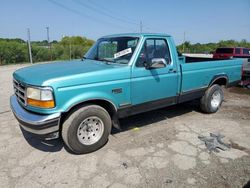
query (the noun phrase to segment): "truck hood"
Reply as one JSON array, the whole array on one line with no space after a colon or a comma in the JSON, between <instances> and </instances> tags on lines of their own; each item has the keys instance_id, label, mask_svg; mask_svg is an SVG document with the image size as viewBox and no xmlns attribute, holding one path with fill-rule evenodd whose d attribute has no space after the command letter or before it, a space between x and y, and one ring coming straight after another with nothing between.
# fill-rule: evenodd
<instances>
[{"instance_id":1,"label":"truck hood","mask_svg":"<svg viewBox=\"0 0 250 188\"><path fill-rule=\"evenodd\" d=\"M19 69L13 73L13 78L25 84L37 86L43 86L62 87L81 84L92 83L117 79L121 79L125 78L129 76L128 66L117 64L107 64L103 62L92 60L78 60L76 61L60 62L35 65ZM121 69L121 71L113 71L113 69ZM124 72L128 74L120 74Z\"/></svg>"}]
</instances>

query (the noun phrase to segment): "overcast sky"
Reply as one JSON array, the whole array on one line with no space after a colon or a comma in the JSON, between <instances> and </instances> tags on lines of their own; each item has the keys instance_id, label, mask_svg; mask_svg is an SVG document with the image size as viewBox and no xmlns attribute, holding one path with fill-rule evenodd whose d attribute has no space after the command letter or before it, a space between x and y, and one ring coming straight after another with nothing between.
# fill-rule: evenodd
<instances>
[{"instance_id":1,"label":"overcast sky","mask_svg":"<svg viewBox=\"0 0 250 188\"><path fill-rule=\"evenodd\" d=\"M142 32L149 32L166 33L173 36L177 44L182 43L185 31L187 40L193 43L200 42L200 43L215 42L222 40L234 39L237 40L246 39L250 42L250 0L154 0L0 0L0 38L18 38L27 39L27 28L31 29L31 40L46 40L46 26L50 27L50 36L52 40L59 40L63 36L69 36L76 35L85 36L94 40L104 35L117 33L140 32L140 21L142 21Z\"/></svg>"}]
</instances>

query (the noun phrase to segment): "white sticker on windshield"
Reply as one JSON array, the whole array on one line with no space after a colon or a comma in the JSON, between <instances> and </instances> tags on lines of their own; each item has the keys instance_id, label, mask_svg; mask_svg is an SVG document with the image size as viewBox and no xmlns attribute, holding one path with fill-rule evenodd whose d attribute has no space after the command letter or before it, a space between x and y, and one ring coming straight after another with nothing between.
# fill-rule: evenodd
<instances>
[{"instance_id":1,"label":"white sticker on windshield","mask_svg":"<svg viewBox=\"0 0 250 188\"><path fill-rule=\"evenodd\" d=\"M114 54L114 58L116 58L126 55L130 53L132 53L132 49L131 48L127 48L127 49L121 51Z\"/></svg>"}]
</instances>

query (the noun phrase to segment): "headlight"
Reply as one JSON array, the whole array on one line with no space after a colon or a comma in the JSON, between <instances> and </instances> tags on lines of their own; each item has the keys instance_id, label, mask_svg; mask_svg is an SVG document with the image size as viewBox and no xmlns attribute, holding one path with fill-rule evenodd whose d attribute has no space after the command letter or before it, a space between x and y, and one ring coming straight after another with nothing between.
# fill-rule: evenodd
<instances>
[{"instance_id":1,"label":"headlight","mask_svg":"<svg viewBox=\"0 0 250 188\"><path fill-rule=\"evenodd\" d=\"M28 87L27 90L27 104L32 106L44 108L51 108L55 107L55 104L53 96L53 92L51 88L38 88Z\"/></svg>"}]
</instances>

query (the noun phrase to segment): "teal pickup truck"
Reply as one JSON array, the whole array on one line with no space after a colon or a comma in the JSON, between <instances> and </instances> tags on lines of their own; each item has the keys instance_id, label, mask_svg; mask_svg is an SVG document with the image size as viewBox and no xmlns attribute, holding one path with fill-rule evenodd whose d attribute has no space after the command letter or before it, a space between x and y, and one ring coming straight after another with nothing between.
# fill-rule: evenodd
<instances>
[{"instance_id":1,"label":"teal pickup truck","mask_svg":"<svg viewBox=\"0 0 250 188\"><path fill-rule=\"evenodd\" d=\"M206 113L215 113L219 108L223 100L223 93L222 86L228 87L239 83L241 78L242 59L219 60L206 58L199 58L185 57L178 54L172 37L165 34L143 34L124 34L105 36L99 39L81 60L36 65L17 70L13 75L14 95L10 97L11 108L22 129L47 139L52 139L61 136L66 146L75 153L87 153L97 150L107 142L112 126L119 128L119 119L128 116L196 99L200 99L201 110Z\"/></svg>"}]
</instances>

